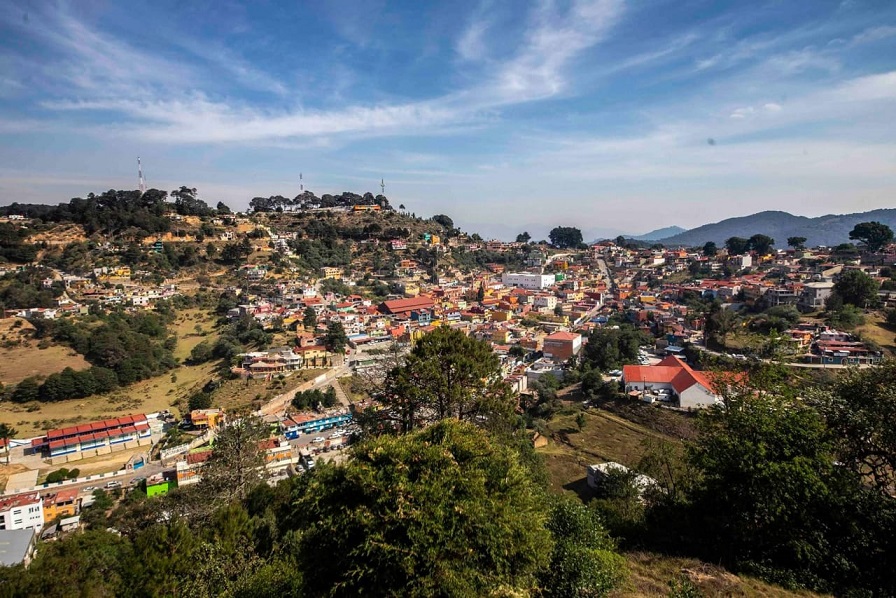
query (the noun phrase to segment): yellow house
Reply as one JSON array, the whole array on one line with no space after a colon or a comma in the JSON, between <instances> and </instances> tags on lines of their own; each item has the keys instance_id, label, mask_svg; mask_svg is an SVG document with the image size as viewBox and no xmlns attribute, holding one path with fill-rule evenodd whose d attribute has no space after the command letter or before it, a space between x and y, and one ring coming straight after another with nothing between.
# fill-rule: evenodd
<instances>
[{"instance_id":1,"label":"yellow house","mask_svg":"<svg viewBox=\"0 0 896 598\"><path fill-rule=\"evenodd\" d=\"M334 267L322 267L323 278L337 278L342 276L342 269Z\"/></svg>"},{"instance_id":2,"label":"yellow house","mask_svg":"<svg viewBox=\"0 0 896 598\"><path fill-rule=\"evenodd\" d=\"M504 329L495 330L492 334L492 341L499 344L507 344L511 337L510 331Z\"/></svg>"},{"instance_id":3,"label":"yellow house","mask_svg":"<svg viewBox=\"0 0 896 598\"><path fill-rule=\"evenodd\" d=\"M223 421L225 416L223 410L219 409L200 409L191 411L190 415L190 419L194 426L201 428L215 429L220 426Z\"/></svg>"},{"instance_id":4,"label":"yellow house","mask_svg":"<svg viewBox=\"0 0 896 598\"><path fill-rule=\"evenodd\" d=\"M404 283L404 296L408 298L412 298L418 296L421 290L418 284L410 282Z\"/></svg>"},{"instance_id":5,"label":"yellow house","mask_svg":"<svg viewBox=\"0 0 896 598\"><path fill-rule=\"evenodd\" d=\"M511 312L503 310L496 310L491 313L491 320L499 322L506 322L511 320L512 316Z\"/></svg>"},{"instance_id":6,"label":"yellow house","mask_svg":"<svg viewBox=\"0 0 896 598\"><path fill-rule=\"evenodd\" d=\"M432 245L436 245L440 244L440 239L439 235L437 235L433 234L430 239L430 241Z\"/></svg>"},{"instance_id":7,"label":"yellow house","mask_svg":"<svg viewBox=\"0 0 896 598\"><path fill-rule=\"evenodd\" d=\"M321 366L325 364L327 359L330 355L325 346L319 345L309 345L311 346L299 347L294 352L301 354L303 358L303 363L307 366Z\"/></svg>"},{"instance_id":8,"label":"yellow house","mask_svg":"<svg viewBox=\"0 0 896 598\"><path fill-rule=\"evenodd\" d=\"M49 494L44 497L44 521L50 522L58 518L72 517L78 514L79 502L78 495L79 489L75 488L71 488L58 491L53 494Z\"/></svg>"}]
</instances>

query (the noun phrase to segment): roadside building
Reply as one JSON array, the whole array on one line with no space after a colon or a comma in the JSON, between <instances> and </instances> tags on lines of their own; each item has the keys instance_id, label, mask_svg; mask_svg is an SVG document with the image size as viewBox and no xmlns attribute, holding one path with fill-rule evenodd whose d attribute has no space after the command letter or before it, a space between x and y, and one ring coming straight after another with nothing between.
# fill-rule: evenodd
<instances>
[{"instance_id":1,"label":"roadside building","mask_svg":"<svg viewBox=\"0 0 896 598\"><path fill-rule=\"evenodd\" d=\"M38 530L42 528L45 523L43 505L40 492L33 492L7 496L0 498L0 530L12 530L33 529Z\"/></svg>"},{"instance_id":2,"label":"roadside building","mask_svg":"<svg viewBox=\"0 0 896 598\"><path fill-rule=\"evenodd\" d=\"M67 488L58 491L58 492L45 495L43 500L44 518L47 521L53 521L60 517L71 517L77 515L80 509L79 490L76 488Z\"/></svg>"}]
</instances>

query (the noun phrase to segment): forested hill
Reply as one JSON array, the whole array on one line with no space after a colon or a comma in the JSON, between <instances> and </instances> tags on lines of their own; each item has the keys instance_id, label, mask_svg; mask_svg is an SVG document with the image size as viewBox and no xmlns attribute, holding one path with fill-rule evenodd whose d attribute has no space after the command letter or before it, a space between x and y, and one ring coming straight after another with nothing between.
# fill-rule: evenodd
<instances>
[{"instance_id":1,"label":"forested hill","mask_svg":"<svg viewBox=\"0 0 896 598\"><path fill-rule=\"evenodd\" d=\"M787 237L805 237L807 246L835 246L839 244L849 242L849 233L857 223L872 221L877 221L896 229L896 209L879 209L867 212L839 215L828 215L812 218L797 216L781 211L766 211L747 216L727 219L716 223L704 225L659 241L668 246L698 246L710 241L721 245L730 237L748 237L755 234L763 234L772 237L780 248L785 246Z\"/></svg>"},{"instance_id":2,"label":"forested hill","mask_svg":"<svg viewBox=\"0 0 896 598\"><path fill-rule=\"evenodd\" d=\"M73 198L69 202L56 205L14 203L0 207L0 215L7 216L16 214L46 222L69 222L81 225L88 235L99 232L113 235L133 228L139 237L140 233L147 235L168 231L170 227L169 211L185 216L206 217L231 212L227 206L219 202L216 209L212 209L203 201L197 198L197 189L184 186L169 193L173 202L168 202L169 192L152 188L141 194L139 190L109 190L100 194L89 193L86 198Z\"/></svg>"}]
</instances>

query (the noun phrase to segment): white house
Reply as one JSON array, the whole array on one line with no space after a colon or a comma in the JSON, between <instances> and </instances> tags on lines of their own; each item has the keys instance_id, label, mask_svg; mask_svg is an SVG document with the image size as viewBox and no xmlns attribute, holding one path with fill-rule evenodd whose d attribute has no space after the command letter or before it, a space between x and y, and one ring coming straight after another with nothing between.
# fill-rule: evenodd
<instances>
[{"instance_id":1,"label":"white house","mask_svg":"<svg viewBox=\"0 0 896 598\"><path fill-rule=\"evenodd\" d=\"M555 276L550 274L520 273L504 273L502 276L502 282L504 286L514 286L529 289L541 289L548 288L554 285L556 281Z\"/></svg>"},{"instance_id":2,"label":"white house","mask_svg":"<svg viewBox=\"0 0 896 598\"><path fill-rule=\"evenodd\" d=\"M44 524L43 502L39 492L34 492L9 496L0 498L0 529L7 530L35 529L40 530Z\"/></svg>"},{"instance_id":3,"label":"white house","mask_svg":"<svg viewBox=\"0 0 896 598\"><path fill-rule=\"evenodd\" d=\"M655 366L627 365L623 367L623 380L626 392L669 391L677 397L681 408L690 409L706 408L716 404L721 400L714 390L712 382L705 372L696 371L675 356L668 356Z\"/></svg>"}]
</instances>

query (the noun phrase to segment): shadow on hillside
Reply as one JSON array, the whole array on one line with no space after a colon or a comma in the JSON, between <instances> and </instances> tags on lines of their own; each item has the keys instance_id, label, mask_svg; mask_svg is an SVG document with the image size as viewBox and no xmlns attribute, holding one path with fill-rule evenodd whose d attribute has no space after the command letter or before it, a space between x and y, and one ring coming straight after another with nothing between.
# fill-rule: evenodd
<instances>
[{"instance_id":1,"label":"shadow on hillside","mask_svg":"<svg viewBox=\"0 0 896 598\"><path fill-rule=\"evenodd\" d=\"M562 486L564 490L575 492L579 498L584 503L586 503L594 497L594 490L587 485L587 479L583 477L579 479L568 483Z\"/></svg>"}]
</instances>

